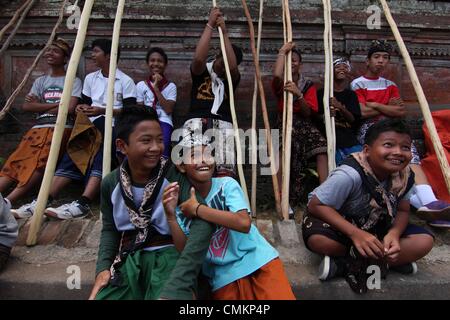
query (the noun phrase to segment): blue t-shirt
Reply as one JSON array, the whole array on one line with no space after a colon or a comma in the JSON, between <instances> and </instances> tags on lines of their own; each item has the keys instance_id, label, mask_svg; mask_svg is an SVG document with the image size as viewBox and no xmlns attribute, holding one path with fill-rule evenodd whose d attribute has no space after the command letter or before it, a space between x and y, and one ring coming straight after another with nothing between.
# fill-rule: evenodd
<instances>
[{"instance_id":1,"label":"blue t-shirt","mask_svg":"<svg viewBox=\"0 0 450 320\"><path fill-rule=\"evenodd\" d=\"M213 292L229 284L254 272L272 260L278 257L278 253L264 238L259 232L257 228L252 224L249 233L243 233L219 226L218 226L212 237L207 255L203 267L203 273L209 279ZM205 200L209 207L220 210L235 212L242 210L247 210L250 214L250 210L245 198L243 191L237 181L228 177L221 178L213 178L211 189ZM181 228L186 235L189 235L189 228L191 220L185 217L179 208L177 208L177 219Z\"/></svg>"}]
</instances>

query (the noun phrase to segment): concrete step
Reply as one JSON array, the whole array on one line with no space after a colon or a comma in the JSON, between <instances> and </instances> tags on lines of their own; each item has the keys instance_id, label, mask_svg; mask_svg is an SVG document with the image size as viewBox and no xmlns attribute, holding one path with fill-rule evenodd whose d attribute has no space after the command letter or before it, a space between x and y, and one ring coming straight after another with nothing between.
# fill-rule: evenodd
<instances>
[{"instance_id":1,"label":"concrete step","mask_svg":"<svg viewBox=\"0 0 450 320\"><path fill-rule=\"evenodd\" d=\"M94 281L98 242L101 226L98 220L75 224L64 222L59 226L49 222L40 234L41 242L47 244L30 247L19 245L13 249L11 258L6 268L0 275L0 299L65 299L70 300L87 299ZM364 295L354 294L343 278L325 282L318 281L316 274L321 257L308 251L303 244L300 225L293 220L286 221L266 220L256 220L257 228L279 252L297 299L450 299L450 231L436 231L435 247L429 254L418 262L419 271L416 275L406 276L391 272L386 280L381 281L379 290L372 290ZM21 233L27 233L26 222L21 225Z\"/></svg>"}]
</instances>

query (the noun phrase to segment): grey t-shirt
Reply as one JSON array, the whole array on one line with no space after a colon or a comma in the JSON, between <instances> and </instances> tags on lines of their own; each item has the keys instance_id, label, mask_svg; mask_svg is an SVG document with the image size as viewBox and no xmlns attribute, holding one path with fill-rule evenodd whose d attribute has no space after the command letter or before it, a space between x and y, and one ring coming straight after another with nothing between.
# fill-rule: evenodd
<instances>
[{"instance_id":1,"label":"grey t-shirt","mask_svg":"<svg viewBox=\"0 0 450 320\"><path fill-rule=\"evenodd\" d=\"M329 174L330 175L325 182L315 189L308 195L310 200L315 194L320 202L335 209L344 216L353 218L366 216L371 212L370 202L371 198L370 194L363 191L362 179L357 171L353 168L347 165L341 165ZM411 192L410 190L402 199L409 199Z\"/></svg>"},{"instance_id":2,"label":"grey t-shirt","mask_svg":"<svg viewBox=\"0 0 450 320\"><path fill-rule=\"evenodd\" d=\"M39 103L59 103L62 96L64 86L65 76L56 77L52 77L48 75L45 75L40 77L35 80L31 89L30 94L36 95L39 99ZM57 115L44 112L37 115L37 124L33 127L47 127L52 126L56 123L56 119ZM72 97L81 97L82 84L80 78L75 78L72 90Z\"/></svg>"}]
</instances>

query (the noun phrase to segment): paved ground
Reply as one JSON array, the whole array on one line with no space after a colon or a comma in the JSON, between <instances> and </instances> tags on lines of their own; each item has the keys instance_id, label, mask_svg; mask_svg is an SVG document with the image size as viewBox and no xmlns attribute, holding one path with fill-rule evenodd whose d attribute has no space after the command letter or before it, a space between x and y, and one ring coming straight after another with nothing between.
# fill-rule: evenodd
<instances>
[{"instance_id":1,"label":"paved ground","mask_svg":"<svg viewBox=\"0 0 450 320\"><path fill-rule=\"evenodd\" d=\"M20 237L7 267L0 275L0 299L87 299L93 283L98 242L101 226L94 216L89 219L74 221L46 221L40 232L37 245L33 247L24 246L30 221L21 221ZM316 273L320 258L306 250L301 239L301 230L298 215L295 220L281 222L275 219L269 219L271 215L263 213L256 223L261 232L279 251L295 293L298 299L450 299L450 231L444 230L436 231L436 244L431 253L419 262L419 273L413 276L405 276L391 272L386 280L382 280L379 290L373 290L362 296L354 294L344 280L338 279L323 284L317 278ZM412 217L415 223L424 224L419 219Z\"/></svg>"}]
</instances>

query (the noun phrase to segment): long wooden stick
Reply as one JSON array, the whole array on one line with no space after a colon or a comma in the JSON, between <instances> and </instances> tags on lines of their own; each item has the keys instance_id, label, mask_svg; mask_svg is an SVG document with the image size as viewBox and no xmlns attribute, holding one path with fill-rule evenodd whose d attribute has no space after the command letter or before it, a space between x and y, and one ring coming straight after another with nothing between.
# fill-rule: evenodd
<instances>
[{"instance_id":1,"label":"long wooden stick","mask_svg":"<svg viewBox=\"0 0 450 320\"><path fill-rule=\"evenodd\" d=\"M11 107L16 98L26 84L32 72L35 68L43 54L44 54L53 41L56 35L56 32L60 25L63 19L64 15L64 10L68 0L64 0L59 13L59 17L46 44L36 57L34 61L27 71L23 79L19 85L10 96L2 110L0 112L0 120L2 120Z\"/></svg>"},{"instance_id":2,"label":"long wooden stick","mask_svg":"<svg viewBox=\"0 0 450 320\"><path fill-rule=\"evenodd\" d=\"M332 96L333 98L333 75L334 71L332 61L332 39L331 37L330 4L329 0L323 0L324 14L324 40L325 62L324 97L323 96L324 111L325 125L327 140L328 169L329 172L335 168L335 150L334 119L331 115L329 103Z\"/></svg>"},{"instance_id":3,"label":"long wooden stick","mask_svg":"<svg viewBox=\"0 0 450 320\"><path fill-rule=\"evenodd\" d=\"M287 111L286 113L287 105L287 93L284 89L283 92L283 99L282 122L282 143L281 164L280 163L281 169L283 165L284 167L285 157L285 151L286 123L286 119ZM286 22L285 5L284 0L281 0L282 5L283 25L283 34L284 44L287 43ZM287 81L287 71L285 67L284 69L284 85ZM284 170L282 170L282 176L282 181L284 181ZM285 65L286 67L287 62L287 58L285 57Z\"/></svg>"},{"instance_id":4,"label":"long wooden stick","mask_svg":"<svg viewBox=\"0 0 450 320\"><path fill-rule=\"evenodd\" d=\"M334 67L333 63L334 59L333 54L333 37L332 26L333 26L331 13L332 9L331 0L327 0L328 4L328 8L327 13L328 11L329 34L329 56L330 62L330 98L334 98ZM328 172L330 172L336 168L335 153L336 155L336 142L335 121L335 117L331 117L331 121L332 143L332 148L333 156L331 160L329 160Z\"/></svg>"},{"instance_id":5,"label":"long wooden stick","mask_svg":"<svg viewBox=\"0 0 450 320\"><path fill-rule=\"evenodd\" d=\"M27 245L35 245L37 240L37 234L42 223L43 215L48 198L49 192L53 177L59 152L68 112L68 108L72 92L73 85L75 78L85 39L88 24L94 0L86 0L84 5L74 46L68 66L64 83L63 93L60 102L59 108L48 159L44 174L43 180L41 186L38 196L35 210L27 239Z\"/></svg>"},{"instance_id":6,"label":"long wooden stick","mask_svg":"<svg viewBox=\"0 0 450 320\"><path fill-rule=\"evenodd\" d=\"M258 78L255 72L254 87L252 102L252 124L251 145L252 155L251 153L252 161L251 191L251 205L252 213L253 217L256 217L257 207L256 203L257 173L257 152L258 150L257 145L256 122L257 103L258 95ZM259 62L260 53L260 49L262 28L262 21L264 4L264 0L260 0L259 15L258 26L257 43L256 54Z\"/></svg>"},{"instance_id":7,"label":"long wooden stick","mask_svg":"<svg viewBox=\"0 0 450 320\"><path fill-rule=\"evenodd\" d=\"M385 0L380 0L387 20L391 28L401 53L410 77L413 86L419 101L419 103L425 122L430 134L432 141L443 175L449 194L450 192L450 168L441 142L436 129L430 110L429 105L426 98L416 72L410 56L391 13L388 5Z\"/></svg>"},{"instance_id":8,"label":"long wooden stick","mask_svg":"<svg viewBox=\"0 0 450 320\"><path fill-rule=\"evenodd\" d=\"M33 6L36 0L31 0L28 4L26 8L24 10L19 20L14 28L10 34L0 50L0 57L2 57L4 53L8 48L10 43L14 37L22 23L26 16Z\"/></svg>"},{"instance_id":9,"label":"long wooden stick","mask_svg":"<svg viewBox=\"0 0 450 320\"><path fill-rule=\"evenodd\" d=\"M291 152L292 132L293 110L293 94L288 91L287 98L287 103L286 110L287 114L286 119L286 136L284 140L285 142L285 157L283 165L283 171L282 202L282 212L284 219L289 219L289 194L290 172ZM287 41L290 42L292 41L292 29L289 5L289 0L284 0L285 8L286 23ZM285 66L285 69L287 73L287 80L292 82L292 53L290 50L287 56L287 62Z\"/></svg>"},{"instance_id":10,"label":"long wooden stick","mask_svg":"<svg viewBox=\"0 0 450 320\"><path fill-rule=\"evenodd\" d=\"M105 130L103 147L103 162L102 177L104 178L111 171L111 156L112 142L112 120L113 116L114 94L114 88L117 65L118 48L119 44L121 24L124 8L125 0L119 0L116 13L114 25L111 49L108 81L107 94L107 103L105 115Z\"/></svg>"},{"instance_id":11,"label":"long wooden stick","mask_svg":"<svg viewBox=\"0 0 450 320\"><path fill-rule=\"evenodd\" d=\"M221 49L225 67L228 82L230 107L232 118L234 132L236 147L236 153L238 173L240 181L241 186L243 190L248 204L250 204L245 178L242 165L242 156L241 143L239 135L239 129L236 115L234 99L234 91L228 59L226 52L226 50L222 28L218 27L220 39ZM213 7L217 7L216 0L212 0Z\"/></svg>"},{"instance_id":12,"label":"long wooden stick","mask_svg":"<svg viewBox=\"0 0 450 320\"><path fill-rule=\"evenodd\" d=\"M22 5L15 13L11 19L8 23L8 24L3 27L0 31L0 41L1 41L5 32L14 24L15 24L20 15L23 11L26 6L28 5L31 0L26 0Z\"/></svg>"},{"instance_id":13,"label":"long wooden stick","mask_svg":"<svg viewBox=\"0 0 450 320\"><path fill-rule=\"evenodd\" d=\"M260 96L262 111L266 132L268 151L270 159L270 163L272 179L276 204L276 209L279 214L280 212L280 198L278 182L275 167L275 160L272 143L272 139L269 120L268 116L265 96L265 92L262 81L259 62L259 58L255 46L255 36L252 18L247 5L246 0L242 0L242 3L249 27L251 47L253 58L254 59L256 78L257 82Z\"/></svg>"}]
</instances>

